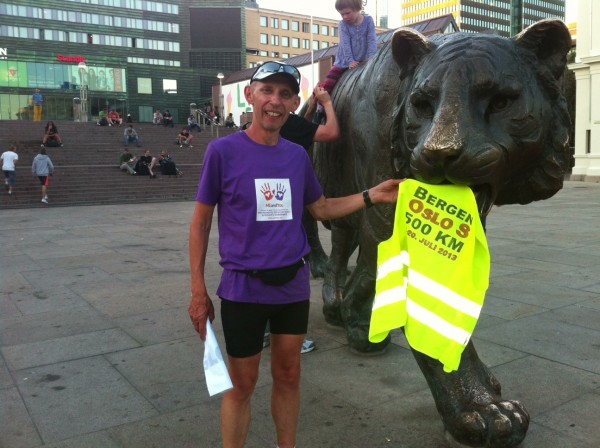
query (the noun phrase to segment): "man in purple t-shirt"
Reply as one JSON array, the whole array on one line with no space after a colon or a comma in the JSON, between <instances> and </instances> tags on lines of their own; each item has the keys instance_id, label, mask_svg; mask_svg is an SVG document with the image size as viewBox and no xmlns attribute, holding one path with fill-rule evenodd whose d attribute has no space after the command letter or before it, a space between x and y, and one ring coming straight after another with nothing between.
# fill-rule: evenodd
<instances>
[{"instance_id":1,"label":"man in purple t-shirt","mask_svg":"<svg viewBox=\"0 0 600 448\"><path fill-rule=\"evenodd\" d=\"M190 230L191 301L188 312L202 340L206 340L207 319L214 320L214 309L203 279L206 255L214 208L218 205L219 248L223 272L217 294L221 299L221 316L233 389L224 395L221 412L223 448L243 446L250 427L250 402L258 377L265 324L269 320L271 327L272 413L277 431L277 443L280 448L293 448L296 443L296 431L299 412L300 350L307 329L310 292L310 270L305 261L310 250L302 224L302 211L305 206L318 221L338 218L379 202L396 203L400 180L388 180L364 192L343 198L327 199L323 194L305 150L300 146L281 138L279 132L291 112L299 106L300 73L294 67L268 61L256 70L244 92L247 102L253 106L253 122L247 130L211 142L206 153Z\"/></svg>"}]
</instances>

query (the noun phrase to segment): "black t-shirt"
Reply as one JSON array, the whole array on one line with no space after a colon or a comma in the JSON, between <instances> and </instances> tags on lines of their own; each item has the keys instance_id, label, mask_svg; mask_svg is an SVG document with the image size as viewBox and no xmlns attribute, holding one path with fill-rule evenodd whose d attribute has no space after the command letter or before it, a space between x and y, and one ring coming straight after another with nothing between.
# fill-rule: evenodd
<instances>
[{"instance_id":1,"label":"black t-shirt","mask_svg":"<svg viewBox=\"0 0 600 448\"><path fill-rule=\"evenodd\" d=\"M290 114L286 122L280 131L281 136L286 139L302 146L307 150L309 149L319 126L318 124L311 122L295 114Z\"/></svg>"},{"instance_id":2,"label":"black t-shirt","mask_svg":"<svg viewBox=\"0 0 600 448\"><path fill-rule=\"evenodd\" d=\"M152 160L152 156L141 156L140 159L143 162L149 165L151 164Z\"/></svg>"}]
</instances>

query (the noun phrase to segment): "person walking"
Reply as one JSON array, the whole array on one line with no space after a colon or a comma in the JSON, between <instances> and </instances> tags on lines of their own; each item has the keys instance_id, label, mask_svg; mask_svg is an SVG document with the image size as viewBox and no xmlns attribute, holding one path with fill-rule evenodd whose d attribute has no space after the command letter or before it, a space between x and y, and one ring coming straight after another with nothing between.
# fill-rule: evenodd
<instances>
[{"instance_id":1,"label":"person walking","mask_svg":"<svg viewBox=\"0 0 600 448\"><path fill-rule=\"evenodd\" d=\"M34 94L32 95L32 99L34 114L33 121L41 121L42 116L43 96L40 92L40 90L36 89Z\"/></svg>"},{"instance_id":2,"label":"person walking","mask_svg":"<svg viewBox=\"0 0 600 448\"><path fill-rule=\"evenodd\" d=\"M253 108L254 120L248 129L211 142L207 148L190 229L189 246L191 277L191 299L188 311L194 326L202 341L206 340L207 320L215 320L214 306L206 288L204 269L214 208L218 206L219 218L220 264L224 268L217 294L221 299L221 315L230 375L234 388L224 394L221 409L222 448L238 448L244 446L250 427L251 401L258 379L265 324L269 321L271 326L271 411L276 427L277 444L279 448L295 448L300 402L300 351L308 326L310 287L310 269L306 260L310 250L302 224L302 212L305 206L317 220L336 219L380 202L396 203L400 180L388 180L361 193L341 198L325 198L307 153L301 146L280 137L280 129L299 104L300 74L296 68L275 62L261 64L244 90L246 100Z\"/></svg>"},{"instance_id":3,"label":"person walking","mask_svg":"<svg viewBox=\"0 0 600 448\"><path fill-rule=\"evenodd\" d=\"M37 177L41 185L42 197L41 202L48 205L48 190L51 176L53 175L54 167L51 160L47 155L45 147L41 147L38 154L33 160L31 169L33 175Z\"/></svg>"},{"instance_id":4,"label":"person walking","mask_svg":"<svg viewBox=\"0 0 600 448\"><path fill-rule=\"evenodd\" d=\"M5 181L5 187L8 191L8 194L11 195L16 184L16 164L19 158L16 152L16 145L10 145L7 151L3 152L0 158L2 161L2 168Z\"/></svg>"}]
</instances>

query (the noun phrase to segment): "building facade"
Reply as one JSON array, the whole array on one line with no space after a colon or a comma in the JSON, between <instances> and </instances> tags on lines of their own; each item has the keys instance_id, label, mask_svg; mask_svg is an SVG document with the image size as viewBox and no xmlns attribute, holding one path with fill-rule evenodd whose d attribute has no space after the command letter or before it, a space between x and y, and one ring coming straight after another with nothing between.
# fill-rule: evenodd
<instances>
[{"instance_id":1,"label":"building facade","mask_svg":"<svg viewBox=\"0 0 600 448\"><path fill-rule=\"evenodd\" d=\"M339 20L325 19L264 9L257 7L246 7L246 49L247 67L254 67L265 61L286 59L295 56L339 44L338 26Z\"/></svg>"},{"instance_id":2,"label":"building facade","mask_svg":"<svg viewBox=\"0 0 600 448\"><path fill-rule=\"evenodd\" d=\"M565 15L565 0L455 0L451 1L443 0L404 0L402 4L402 23L406 25L452 13L462 32L486 32L493 31L504 37L513 36L530 25L545 18L558 18L564 21Z\"/></svg>"},{"instance_id":3,"label":"building facade","mask_svg":"<svg viewBox=\"0 0 600 448\"><path fill-rule=\"evenodd\" d=\"M575 162L570 179L596 182L600 182L600 34L598 27L600 20L600 3L595 0L578 0L577 36L577 53L576 62L568 67L575 72L576 84L575 146Z\"/></svg>"},{"instance_id":4,"label":"building facade","mask_svg":"<svg viewBox=\"0 0 600 448\"><path fill-rule=\"evenodd\" d=\"M169 109L177 122L185 122L191 104L208 100L218 71L237 70L245 67L245 10L243 0L43 0L0 0L0 119L29 119L31 115L31 95L36 88L45 96L43 118L56 120L76 118L74 103L80 101L86 104L89 118L93 119L103 109L116 109L125 116L129 112L135 121L150 121L155 108ZM214 23L222 18L231 21L235 26L214 34Z\"/></svg>"}]
</instances>

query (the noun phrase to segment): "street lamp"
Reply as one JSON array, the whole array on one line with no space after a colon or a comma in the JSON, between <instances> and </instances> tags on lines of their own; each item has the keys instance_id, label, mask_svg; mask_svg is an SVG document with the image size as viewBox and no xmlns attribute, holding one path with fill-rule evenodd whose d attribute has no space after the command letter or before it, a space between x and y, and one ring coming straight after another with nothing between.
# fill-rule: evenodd
<instances>
[{"instance_id":1,"label":"street lamp","mask_svg":"<svg viewBox=\"0 0 600 448\"><path fill-rule=\"evenodd\" d=\"M87 71L87 66L85 62L80 62L78 65L80 81L80 99L81 101L80 108L81 106L80 119L83 123L88 121L88 114L87 91L88 88L87 83L87 76L86 69Z\"/></svg>"},{"instance_id":2,"label":"street lamp","mask_svg":"<svg viewBox=\"0 0 600 448\"><path fill-rule=\"evenodd\" d=\"M219 92L219 104L220 120L224 120L224 98L222 88L222 81L224 77L224 73L218 72L217 77L219 80L220 87Z\"/></svg>"}]
</instances>

